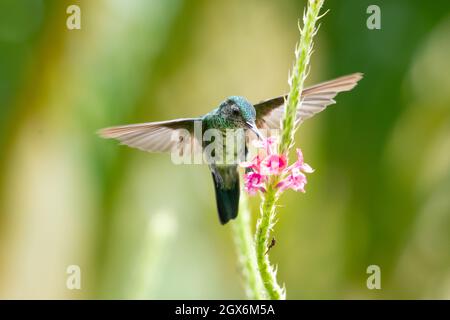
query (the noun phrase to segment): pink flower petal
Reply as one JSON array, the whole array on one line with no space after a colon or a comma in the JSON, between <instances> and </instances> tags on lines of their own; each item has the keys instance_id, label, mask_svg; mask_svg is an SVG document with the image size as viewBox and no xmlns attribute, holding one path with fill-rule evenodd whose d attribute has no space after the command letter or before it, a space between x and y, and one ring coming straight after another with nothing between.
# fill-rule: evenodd
<instances>
[{"instance_id":1,"label":"pink flower petal","mask_svg":"<svg viewBox=\"0 0 450 320\"><path fill-rule=\"evenodd\" d=\"M306 176L298 169L293 169L286 178L285 178L277 184L278 189L279 187L280 192L282 192L289 188L294 190L297 191L305 192L304 188L307 182Z\"/></svg>"},{"instance_id":2,"label":"pink flower petal","mask_svg":"<svg viewBox=\"0 0 450 320\"><path fill-rule=\"evenodd\" d=\"M255 158L250 161L246 162L242 162L241 161L240 166L244 168L251 169L254 171L259 172L261 171L261 165L262 159L260 155L257 155Z\"/></svg>"},{"instance_id":3,"label":"pink flower petal","mask_svg":"<svg viewBox=\"0 0 450 320\"><path fill-rule=\"evenodd\" d=\"M282 173L286 167L287 165L287 160L286 156L283 155L279 156L281 155L272 154L267 157L262 161L261 168L261 172L262 172L267 175L277 175Z\"/></svg>"},{"instance_id":4,"label":"pink flower petal","mask_svg":"<svg viewBox=\"0 0 450 320\"><path fill-rule=\"evenodd\" d=\"M289 188L289 183L288 178L285 179L279 182L276 186L279 190L281 192L282 192Z\"/></svg>"},{"instance_id":5,"label":"pink flower petal","mask_svg":"<svg viewBox=\"0 0 450 320\"><path fill-rule=\"evenodd\" d=\"M297 162L298 162L302 164L303 164L304 160L304 158L302 152L300 148L298 148L296 149L297 157Z\"/></svg>"},{"instance_id":6,"label":"pink flower petal","mask_svg":"<svg viewBox=\"0 0 450 320\"><path fill-rule=\"evenodd\" d=\"M251 195L253 195L257 193L257 191L264 191L265 189L263 188L265 180L265 176L262 175L256 172L251 172L244 175L245 187L246 192L250 194Z\"/></svg>"},{"instance_id":7,"label":"pink flower petal","mask_svg":"<svg viewBox=\"0 0 450 320\"><path fill-rule=\"evenodd\" d=\"M309 164L305 163L301 166L302 167L300 168L303 172L308 173L313 173L314 171L314 170Z\"/></svg>"},{"instance_id":8,"label":"pink flower petal","mask_svg":"<svg viewBox=\"0 0 450 320\"><path fill-rule=\"evenodd\" d=\"M305 163L304 162L303 154L302 153L301 149L297 148L296 153L297 151L297 161L292 165L288 168L288 170L299 169L304 172L306 173L310 173L314 172L314 170L309 164Z\"/></svg>"}]
</instances>

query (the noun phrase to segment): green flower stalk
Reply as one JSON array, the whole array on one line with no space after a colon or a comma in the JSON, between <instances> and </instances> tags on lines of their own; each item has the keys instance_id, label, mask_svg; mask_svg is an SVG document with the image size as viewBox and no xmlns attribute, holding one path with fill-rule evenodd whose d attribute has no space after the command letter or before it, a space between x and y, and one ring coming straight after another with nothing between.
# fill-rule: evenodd
<instances>
[{"instance_id":1,"label":"green flower stalk","mask_svg":"<svg viewBox=\"0 0 450 320\"><path fill-rule=\"evenodd\" d=\"M295 51L295 56L296 60L289 78L290 91L285 103L285 111L282 121L282 131L279 146L279 153L287 156L294 143L294 135L297 128L296 117L297 109L301 107L301 93L303 89L305 80L308 74L310 57L312 52L313 44L313 38L317 31L316 23L322 17L318 15L323 4L323 0L309 0L307 9L303 16L303 29L299 25L300 35L300 41L297 45ZM270 178L264 187L265 191L262 195L262 203L260 209L260 216L257 223L255 238L256 255L258 267L262 281L269 299L286 299L285 288L279 285L276 278L276 269L271 265L267 251L269 244L270 235L276 223L276 208L279 195L278 185L280 182L279 177L275 175Z\"/></svg>"},{"instance_id":2,"label":"green flower stalk","mask_svg":"<svg viewBox=\"0 0 450 320\"><path fill-rule=\"evenodd\" d=\"M279 152L284 155L292 146L294 142L294 136L297 128L296 121L296 117L297 109L301 108L301 92L303 91L305 79L307 78L309 71L309 63L313 48L313 38L316 34L318 30L316 26L317 21L324 15L318 16L324 0L309 0L308 4L308 8L306 12L303 16L303 30L299 24L300 37L300 41L297 45L295 51L295 56L296 60L293 67L292 73L290 74L288 82L290 86L290 91L285 106L285 113L282 119L282 133Z\"/></svg>"}]
</instances>

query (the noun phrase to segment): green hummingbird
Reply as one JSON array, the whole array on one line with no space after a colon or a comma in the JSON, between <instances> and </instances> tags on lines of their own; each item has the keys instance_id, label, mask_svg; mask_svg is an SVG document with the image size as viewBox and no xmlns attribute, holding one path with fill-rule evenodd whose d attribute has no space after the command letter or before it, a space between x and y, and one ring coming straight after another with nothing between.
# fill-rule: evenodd
<instances>
[{"instance_id":1,"label":"green hummingbird","mask_svg":"<svg viewBox=\"0 0 450 320\"><path fill-rule=\"evenodd\" d=\"M170 152L177 148L180 141L173 139L174 134L180 133L179 137L184 137L180 131L188 132L193 140L198 138L194 137L194 128L196 122L201 124L202 131L213 129L223 132L228 129L241 129L252 132L259 138L263 137L259 129L281 129L281 120L284 109L284 104L287 94L278 97L263 101L253 105L243 97L235 96L229 97L215 109L201 117L177 119L166 121L126 125L106 128L99 131L100 136L104 138L113 138L125 145L149 152ZM214 182L217 208L221 224L226 224L229 220L237 218L240 193L238 163L217 163L213 161L209 165ZM334 98L338 93L353 89L362 77L362 73L355 73L312 86L303 90L301 95L302 105L298 110L296 120L300 123L323 110L328 106L335 103ZM199 141L204 149L206 143Z\"/></svg>"}]
</instances>

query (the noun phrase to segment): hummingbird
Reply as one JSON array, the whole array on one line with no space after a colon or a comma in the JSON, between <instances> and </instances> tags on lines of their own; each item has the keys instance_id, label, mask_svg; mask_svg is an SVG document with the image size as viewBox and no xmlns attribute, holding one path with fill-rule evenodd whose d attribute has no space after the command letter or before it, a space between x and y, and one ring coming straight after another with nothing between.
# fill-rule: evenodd
<instances>
[{"instance_id":1,"label":"hummingbird","mask_svg":"<svg viewBox=\"0 0 450 320\"><path fill-rule=\"evenodd\" d=\"M149 152L172 152L179 142L173 139L174 133L181 131L188 132L194 140L194 123L201 122L202 130L215 129L222 132L228 129L242 129L248 132L252 132L258 139L263 137L260 129L270 130L275 129L281 129L281 120L283 115L285 102L287 94L279 96L253 104L243 97L237 96L230 96L215 109L200 117L176 119L167 121L151 122L118 126L101 129L98 134L104 138L110 138L118 140L121 144ZM214 183L217 209L221 225L237 217L240 193L238 163L220 163L212 162L208 164ZM328 106L335 103L334 97L339 93L352 90L362 77L362 73L355 73L315 85L304 89L301 94L301 107L297 109L296 119L299 124L325 109ZM204 149L205 144L200 142Z\"/></svg>"}]
</instances>

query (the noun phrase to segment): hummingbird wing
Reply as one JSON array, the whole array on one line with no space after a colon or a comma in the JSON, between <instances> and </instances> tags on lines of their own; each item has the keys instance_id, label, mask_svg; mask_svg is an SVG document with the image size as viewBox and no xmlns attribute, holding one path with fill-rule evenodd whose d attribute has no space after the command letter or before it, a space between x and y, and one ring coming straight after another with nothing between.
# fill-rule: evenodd
<instances>
[{"instance_id":1,"label":"hummingbird wing","mask_svg":"<svg viewBox=\"0 0 450 320\"><path fill-rule=\"evenodd\" d=\"M349 91L354 88L363 75L362 73L356 73L341 77L309 87L303 90L302 95L302 104L297 113L297 121L300 123L325 109L329 105L336 103L334 97L340 92ZM281 125L281 121L284 111L284 103L288 95L285 95L264 101L254 105L256 112L256 123L259 128L276 129L280 129Z\"/></svg>"},{"instance_id":2,"label":"hummingbird wing","mask_svg":"<svg viewBox=\"0 0 450 320\"><path fill-rule=\"evenodd\" d=\"M121 144L125 145L149 152L170 152L185 140L187 134L189 134L192 142L195 121L201 121L201 118L186 118L167 121L143 123L119 126L101 129L98 134L104 138L110 138L115 139L121 142Z\"/></svg>"}]
</instances>

